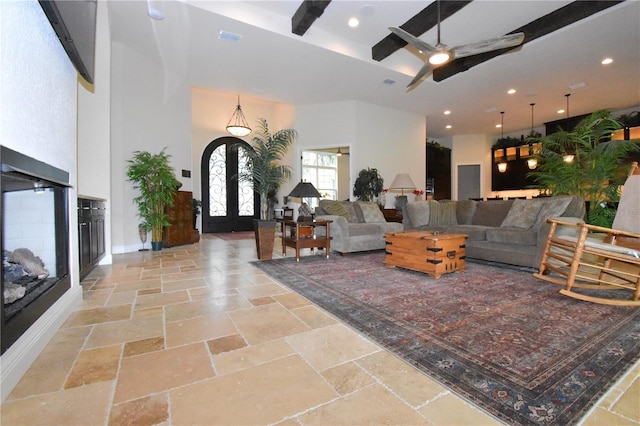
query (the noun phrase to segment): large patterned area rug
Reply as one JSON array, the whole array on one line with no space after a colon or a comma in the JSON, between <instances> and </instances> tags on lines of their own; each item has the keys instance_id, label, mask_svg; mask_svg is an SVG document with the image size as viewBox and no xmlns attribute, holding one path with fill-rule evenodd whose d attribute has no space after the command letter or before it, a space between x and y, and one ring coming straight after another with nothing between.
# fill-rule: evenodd
<instances>
[{"instance_id":1,"label":"large patterned area rug","mask_svg":"<svg viewBox=\"0 0 640 426\"><path fill-rule=\"evenodd\" d=\"M322 256L303 257L298 264L293 257L253 263L261 270L352 326L458 394L509 424L554 425L574 424L640 356L640 308L598 305L565 297L558 293L559 287L534 278L529 272L484 264L468 262L466 272L443 275L438 281L420 273L384 266L384 252L373 252L326 259Z\"/></svg>"}]
</instances>

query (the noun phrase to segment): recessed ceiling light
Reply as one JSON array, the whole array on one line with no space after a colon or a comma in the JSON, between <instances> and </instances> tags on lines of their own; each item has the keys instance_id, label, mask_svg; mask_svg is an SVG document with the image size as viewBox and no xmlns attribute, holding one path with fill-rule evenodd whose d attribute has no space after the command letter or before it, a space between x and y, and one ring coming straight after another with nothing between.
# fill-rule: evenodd
<instances>
[{"instance_id":1,"label":"recessed ceiling light","mask_svg":"<svg viewBox=\"0 0 640 426\"><path fill-rule=\"evenodd\" d=\"M496 124L495 127L497 128L501 128L502 126L502 124Z\"/></svg>"},{"instance_id":2,"label":"recessed ceiling light","mask_svg":"<svg viewBox=\"0 0 640 426\"><path fill-rule=\"evenodd\" d=\"M359 21L357 18L353 17L349 19L348 23L349 27L354 28L358 27L359 25Z\"/></svg>"},{"instance_id":3,"label":"recessed ceiling light","mask_svg":"<svg viewBox=\"0 0 640 426\"><path fill-rule=\"evenodd\" d=\"M516 89L510 89L506 92L509 94L514 94L516 93Z\"/></svg>"},{"instance_id":4,"label":"recessed ceiling light","mask_svg":"<svg viewBox=\"0 0 640 426\"><path fill-rule=\"evenodd\" d=\"M558 114L562 114L566 112L565 111L564 109L561 109L557 111Z\"/></svg>"},{"instance_id":5,"label":"recessed ceiling light","mask_svg":"<svg viewBox=\"0 0 640 426\"><path fill-rule=\"evenodd\" d=\"M601 64L606 65L610 64L614 61L613 60L612 58L606 58L602 60Z\"/></svg>"},{"instance_id":6,"label":"recessed ceiling light","mask_svg":"<svg viewBox=\"0 0 640 426\"><path fill-rule=\"evenodd\" d=\"M446 125L446 129L451 129L452 127L452 125Z\"/></svg>"},{"instance_id":7,"label":"recessed ceiling light","mask_svg":"<svg viewBox=\"0 0 640 426\"><path fill-rule=\"evenodd\" d=\"M444 115L450 115L451 113L451 111L449 110L445 110L444 113Z\"/></svg>"}]
</instances>

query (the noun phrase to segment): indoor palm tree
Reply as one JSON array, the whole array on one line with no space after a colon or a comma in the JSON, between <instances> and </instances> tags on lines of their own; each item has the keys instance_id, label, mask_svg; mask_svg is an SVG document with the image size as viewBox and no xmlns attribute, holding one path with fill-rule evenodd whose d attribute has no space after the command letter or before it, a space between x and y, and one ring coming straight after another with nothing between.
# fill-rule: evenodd
<instances>
[{"instance_id":1,"label":"indoor palm tree","mask_svg":"<svg viewBox=\"0 0 640 426\"><path fill-rule=\"evenodd\" d=\"M610 227L615 213L614 203L618 201L620 185L624 183L629 165L625 163L625 157L631 152L640 149L636 140L611 140L611 135L614 130L620 129L622 125L611 117L609 111L603 110L594 112L579 123L573 131L560 130L543 139L541 150L537 155L538 165L536 171L528 173L536 183L535 187L550 195L570 194L579 196L590 203L587 222L595 225ZM574 159L569 159L572 154Z\"/></svg>"},{"instance_id":2,"label":"indoor palm tree","mask_svg":"<svg viewBox=\"0 0 640 426\"><path fill-rule=\"evenodd\" d=\"M291 168L287 165L280 163L297 136L297 132L292 129L284 129L271 134L266 120L261 118L251 144L251 149L246 149L243 144L235 144L234 149L243 149L246 157L246 167L240 170L237 177L241 181L252 183L254 192L260 196L260 220L254 220L257 255L260 260L267 260L272 258L275 236L275 221L268 221L269 197L276 193L281 185L291 177Z\"/></svg>"},{"instance_id":3,"label":"indoor palm tree","mask_svg":"<svg viewBox=\"0 0 640 426\"><path fill-rule=\"evenodd\" d=\"M170 156L165 153L166 148L156 155L146 151L135 151L132 159L128 161L128 165L126 174L129 181L134 183L134 188L139 190L140 194L132 200L138 205L138 214L143 221L142 225L147 231L151 229L153 250L160 250L163 237L163 230L164 226L170 226L165 206L172 206L174 194L180 185L175 176L174 170L169 164Z\"/></svg>"},{"instance_id":4,"label":"indoor palm tree","mask_svg":"<svg viewBox=\"0 0 640 426\"><path fill-rule=\"evenodd\" d=\"M297 135L296 131L292 129L284 129L271 134L266 120L261 118L251 144L252 150L245 150L247 161L247 167L237 175L239 180L252 183L254 191L260 196L260 217L263 221L268 219L268 205L269 195L277 192L280 186L291 177L291 168L281 163L289 148L293 143ZM238 144L236 150L242 146Z\"/></svg>"}]
</instances>

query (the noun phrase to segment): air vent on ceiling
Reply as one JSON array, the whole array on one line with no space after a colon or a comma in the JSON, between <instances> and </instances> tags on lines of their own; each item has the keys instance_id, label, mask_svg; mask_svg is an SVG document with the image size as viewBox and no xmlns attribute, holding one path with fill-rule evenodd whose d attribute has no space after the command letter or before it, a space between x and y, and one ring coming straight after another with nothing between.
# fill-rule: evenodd
<instances>
[{"instance_id":1,"label":"air vent on ceiling","mask_svg":"<svg viewBox=\"0 0 640 426\"><path fill-rule=\"evenodd\" d=\"M570 89L575 90L577 89L586 87L586 83L582 82L578 82L580 83L576 83L569 86Z\"/></svg>"},{"instance_id":2,"label":"air vent on ceiling","mask_svg":"<svg viewBox=\"0 0 640 426\"><path fill-rule=\"evenodd\" d=\"M382 83L386 85L392 85L396 83L396 81L392 79L386 78L388 79L383 80L383 82Z\"/></svg>"},{"instance_id":3,"label":"air vent on ceiling","mask_svg":"<svg viewBox=\"0 0 640 426\"><path fill-rule=\"evenodd\" d=\"M242 36L237 34L232 33L227 31L221 30L219 33L219 39L222 40L234 43L238 43L240 40Z\"/></svg>"}]
</instances>

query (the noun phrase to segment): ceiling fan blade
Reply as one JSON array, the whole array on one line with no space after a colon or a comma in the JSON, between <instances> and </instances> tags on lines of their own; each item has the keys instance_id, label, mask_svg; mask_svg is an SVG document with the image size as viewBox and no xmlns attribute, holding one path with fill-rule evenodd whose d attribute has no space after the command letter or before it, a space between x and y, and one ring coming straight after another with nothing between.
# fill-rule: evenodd
<instances>
[{"instance_id":1,"label":"ceiling fan blade","mask_svg":"<svg viewBox=\"0 0 640 426\"><path fill-rule=\"evenodd\" d=\"M521 33L510 34L497 38L489 39L452 48L451 51L453 54L454 58L460 58L479 54L491 51L517 46L522 44L524 40L524 33L520 32Z\"/></svg>"},{"instance_id":2,"label":"ceiling fan blade","mask_svg":"<svg viewBox=\"0 0 640 426\"><path fill-rule=\"evenodd\" d=\"M433 72L432 66L427 61L424 65L409 84L407 87L407 92L411 91L416 87Z\"/></svg>"},{"instance_id":3,"label":"ceiling fan blade","mask_svg":"<svg viewBox=\"0 0 640 426\"><path fill-rule=\"evenodd\" d=\"M404 40L406 42L414 47L420 51L427 54L438 50L434 47L416 37L400 28L396 27L389 27L388 29L393 33Z\"/></svg>"}]
</instances>

